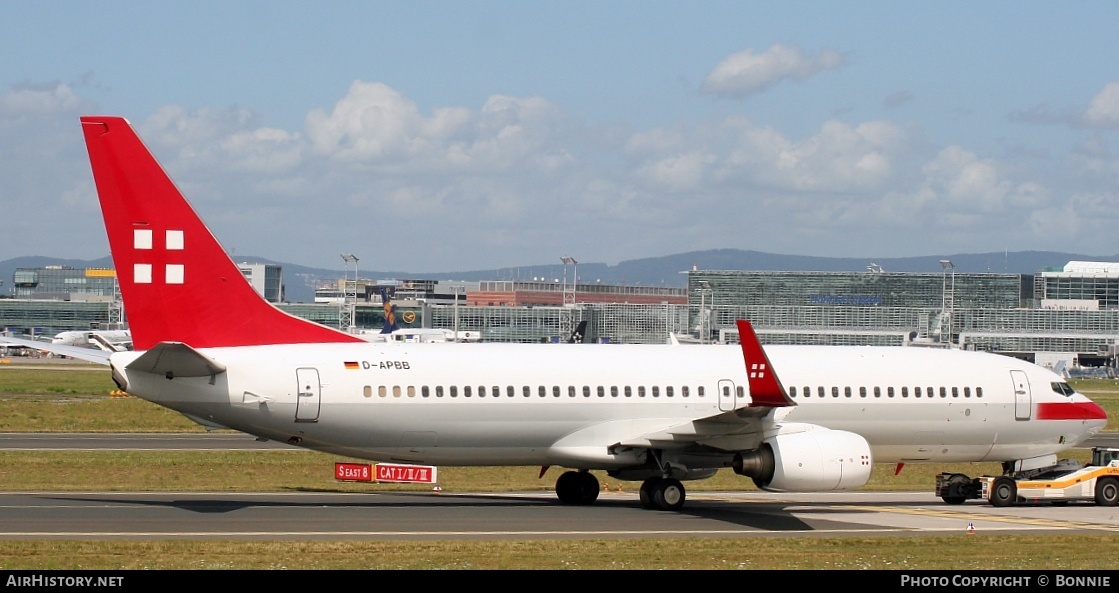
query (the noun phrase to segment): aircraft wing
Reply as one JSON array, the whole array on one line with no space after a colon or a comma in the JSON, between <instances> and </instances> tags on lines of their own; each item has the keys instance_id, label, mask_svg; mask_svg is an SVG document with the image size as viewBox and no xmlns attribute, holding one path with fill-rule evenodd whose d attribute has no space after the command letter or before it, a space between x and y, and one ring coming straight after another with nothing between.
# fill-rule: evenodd
<instances>
[{"instance_id":1,"label":"aircraft wing","mask_svg":"<svg viewBox=\"0 0 1119 593\"><path fill-rule=\"evenodd\" d=\"M0 343L5 343L29 347L35 349L108 366L111 353L97 349L73 346L53 344L45 342L0 336Z\"/></svg>"},{"instance_id":2,"label":"aircraft wing","mask_svg":"<svg viewBox=\"0 0 1119 593\"><path fill-rule=\"evenodd\" d=\"M745 450L755 448L765 438L781 430L781 421L792 408L750 407L720 413L712 416L660 426L644 425L645 432L621 438L614 446L624 448L645 448L649 447L670 449L698 445L724 450Z\"/></svg>"}]
</instances>

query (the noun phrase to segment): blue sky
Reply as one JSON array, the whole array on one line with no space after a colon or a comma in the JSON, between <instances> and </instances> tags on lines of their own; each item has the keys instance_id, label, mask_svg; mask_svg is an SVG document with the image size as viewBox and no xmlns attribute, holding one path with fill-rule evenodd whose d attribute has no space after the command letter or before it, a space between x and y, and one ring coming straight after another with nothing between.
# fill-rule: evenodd
<instances>
[{"instance_id":1,"label":"blue sky","mask_svg":"<svg viewBox=\"0 0 1119 593\"><path fill-rule=\"evenodd\" d=\"M77 118L92 113L127 116L226 248L236 254L342 269L341 251L357 254L364 269L434 272L550 264L566 253L583 262L606 262L716 248L867 258L1025 250L1062 250L1100 256L1119 253L1119 35L1119 4L1112 2L503 2L32 2L9 0L0 34L0 260L25 254L91 259L108 253Z\"/></svg>"}]
</instances>

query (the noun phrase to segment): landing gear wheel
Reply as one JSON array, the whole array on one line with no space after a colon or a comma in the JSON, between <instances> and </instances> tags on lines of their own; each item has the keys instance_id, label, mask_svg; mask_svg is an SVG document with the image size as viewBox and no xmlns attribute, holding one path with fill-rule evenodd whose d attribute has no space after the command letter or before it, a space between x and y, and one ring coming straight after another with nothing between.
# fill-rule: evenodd
<instances>
[{"instance_id":1,"label":"landing gear wheel","mask_svg":"<svg viewBox=\"0 0 1119 593\"><path fill-rule=\"evenodd\" d=\"M583 471L569 471L564 473L558 478L555 486L557 496L562 503L574 505L588 505L596 501L599 493L599 482L593 474Z\"/></svg>"},{"instance_id":2,"label":"landing gear wheel","mask_svg":"<svg viewBox=\"0 0 1119 593\"><path fill-rule=\"evenodd\" d=\"M680 481L673 478L666 478L659 481L653 491L655 504L658 509L669 511L678 511L684 504L686 496L685 488Z\"/></svg>"},{"instance_id":3,"label":"landing gear wheel","mask_svg":"<svg viewBox=\"0 0 1119 593\"><path fill-rule=\"evenodd\" d=\"M1000 477L995 480L992 486L992 491L990 499L992 506L999 507L1008 507L1014 504L1017 497L1016 484L1012 479L1005 477Z\"/></svg>"},{"instance_id":4,"label":"landing gear wheel","mask_svg":"<svg viewBox=\"0 0 1119 593\"><path fill-rule=\"evenodd\" d=\"M644 481L641 486L639 495L642 508L647 509L652 509L656 508L655 493L657 486L660 482L662 478L649 478Z\"/></svg>"},{"instance_id":5,"label":"landing gear wheel","mask_svg":"<svg viewBox=\"0 0 1119 593\"><path fill-rule=\"evenodd\" d=\"M1104 506L1116 506L1119 502L1119 481L1111 477L1106 477L1098 480L1095 489L1095 501L1097 505Z\"/></svg>"}]
</instances>

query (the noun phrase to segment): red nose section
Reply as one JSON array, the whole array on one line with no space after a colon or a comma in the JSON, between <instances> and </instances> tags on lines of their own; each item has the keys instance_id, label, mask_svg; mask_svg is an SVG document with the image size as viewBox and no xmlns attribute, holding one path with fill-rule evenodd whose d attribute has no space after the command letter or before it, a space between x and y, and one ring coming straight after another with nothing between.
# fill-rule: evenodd
<instances>
[{"instance_id":1,"label":"red nose section","mask_svg":"<svg viewBox=\"0 0 1119 593\"><path fill-rule=\"evenodd\" d=\"M1107 414L1100 406L1093 402L1061 402L1057 403L1038 403L1037 416L1038 420L1107 420Z\"/></svg>"}]
</instances>

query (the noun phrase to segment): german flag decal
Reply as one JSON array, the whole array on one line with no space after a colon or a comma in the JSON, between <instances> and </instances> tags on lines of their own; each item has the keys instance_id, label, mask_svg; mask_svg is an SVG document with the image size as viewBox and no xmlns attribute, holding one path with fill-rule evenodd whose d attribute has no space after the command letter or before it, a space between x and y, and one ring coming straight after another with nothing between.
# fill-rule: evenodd
<instances>
[{"instance_id":1,"label":"german flag decal","mask_svg":"<svg viewBox=\"0 0 1119 593\"><path fill-rule=\"evenodd\" d=\"M345 361L344 365L346 369L356 370L360 368L358 362Z\"/></svg>"}]
</instances>

